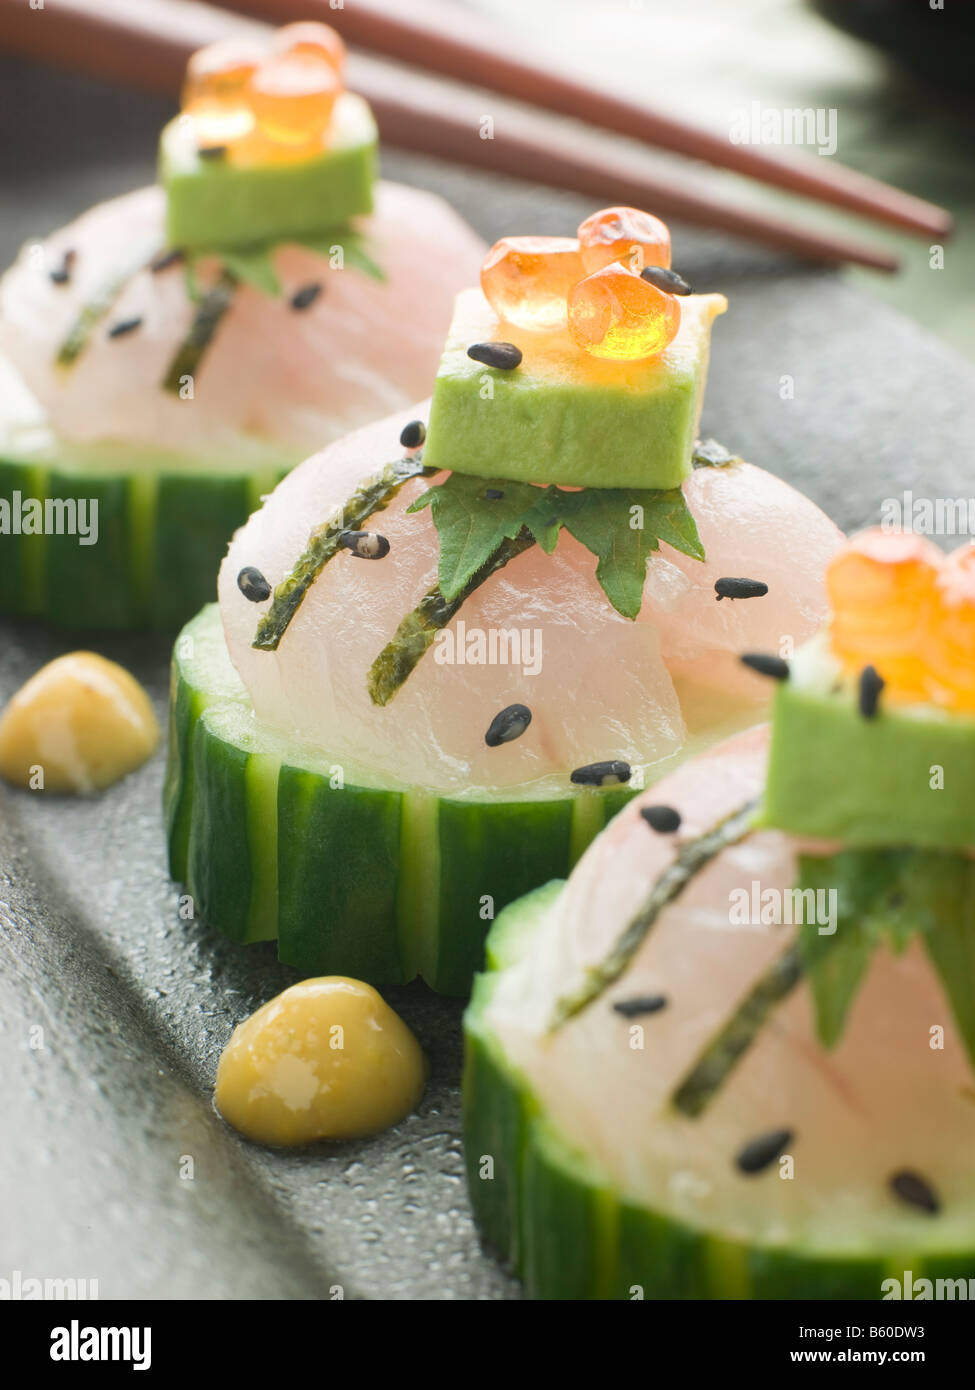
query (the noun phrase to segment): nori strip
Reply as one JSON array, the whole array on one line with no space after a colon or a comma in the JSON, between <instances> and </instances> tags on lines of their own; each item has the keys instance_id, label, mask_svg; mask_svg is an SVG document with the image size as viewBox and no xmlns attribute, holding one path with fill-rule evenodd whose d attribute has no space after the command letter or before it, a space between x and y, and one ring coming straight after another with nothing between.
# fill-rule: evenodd
<instances>
[{"instance_id":1,"label":"nori strip","mask_svg":"<svg viewBox=\"0 0 975 1390\"><path fill-rule=\"evenodd\" d=\"M239 280L224 268L216 282L203 296L199 303L188 333L173 355L162 382L163 389L175 395L179 394L184 376L195 376L221 322L230 305Z\"/></svg>"},{"instance_id":2,"label":"nori strip","mask_svg":"<svg viewBox=\"0 0 975 1390\"><path fill-rule=\"evenodd\" d=\"M444 629L468 597L494 573L537 542L528 527L522 527L514 539L504 539L495 549L489 558L467 581L454 599L446 601L438 585L427 593L416 608L402 620L394 636L373 663L368 676L368 688L372 702L383 707L393 698L435 639L438 632Z\"/></svg>"},{"instance_id":3,"label":"nori strip","mask_svg":"<svg viewBox=\"0 0 975 1390\"><path fill-rule=\"evenodd\" d=\"M83 305L56 354L55 362L58 367L67 368L72 367L90 342L94 331L100 321L105 318L132 277L147 265L151 265L158 252L154 251L149 259L142 257L134 264L128 265L125 270L107 280L93 298Z\"/></svg>"},{"instance_id":4,"label":"nori strip","mask_svg":"<svg viewBox=\"0 0 975 1390\"><path fill-rule=\"evenodd\" d=\"M803 976L803 967L798 946L791 946L784 951L753 987L730 1019L707 1047L674 1093L673 1103L680 1112L691 1118L698 1118L724 1083L740 1059L752 1044L774 1008L789 994Z\"/></svg>"},{"instance_id":5,"label":"nori strip","mask_svg":"<svg viewBox=\"0 0 975 1390\"><path fill-rule=\"evenodd\" d=\"M418 476L430 476L438 470L423 465L421 454L393 462L386 466L380 475L356 490L343 507L340 522L333 524L324 523L312 532L305 550L288 576L275 587L271 606L259 621L252 646L257 650L275 651L305 596L326 563L341 549L340 537L347 531L360 529L370 516L384 509L407 481Z\"/></svg>"},{"instance_id":6,"label":"nori strip","mask_svg":"<svg viewBox=\"0 0 975 1390\"><path fill-rule=\"evenodd\" d=\"M581 986L557 1001L549 1025L549 1031L553 1031L595 1001L624 971L665 907L678 898L693 878L722 851L741 840L751 831L757 800L752 799L702 835L682 846L674 860L657 879L644 905L626 927L606 958L597 966L589 968Z\"/></svg>"}]
</instances>

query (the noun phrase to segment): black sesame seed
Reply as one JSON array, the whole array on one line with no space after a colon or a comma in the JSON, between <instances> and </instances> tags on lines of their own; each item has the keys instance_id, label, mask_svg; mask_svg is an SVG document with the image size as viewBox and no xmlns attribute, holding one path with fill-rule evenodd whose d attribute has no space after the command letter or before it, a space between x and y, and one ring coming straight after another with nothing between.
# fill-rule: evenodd
<instances>
[{"instance_id":1,"label":"black sesame seed","mask_svg":"<svg viewBox=\"0 0 975 1390\"><path fill-rule=\"evenodd\" d=\"M764 582L745 578L727 577L718 579L714 586L718 602L723 598L736 599L744 599L763 596L768 593L768 585Z\"/></svg>"},{"instance_id":2,"label":"black sesame seed","mask_svg":"<svg viewBox=\"0 0 975 1390\"><path fill-rule=\"evenodd\" d=\"M60 265L50 270L49 275L52 282L57 285L64 285L70 281L73 268L77 258L77 251L71 247L64 251Z\"/></svg>"},{"instance_id":3,"label":"black sesame seed","mask_svg":"<svg viewBox=\"0 0 975 1390\"><path fill-rule=\"evenodd\" d=\"M885 684L884 680L872 665L866 665L859 676L858 695L859 709L862 716L867 719L872 719L878 711L879 699L882 690Z\"/></svg>"},{"instance_id":4,"label":"black sesame seed","mask_svg":"<svg viewBox=\"0 0 975 1390\"><path fill-rule=\"evenodd\" d=\"M222 159L226 154L229 147L225 144L211 144L213 145L199 146L197 152L201 159L210 160L217 160Z\"/></svg>"},{"instance_id":5,"label":"black sesame seed","mask_svg":"<svg viewBox=\"0 0 975 1390\"><path fill-rule=\"evenodd\" d=\"M401 432L399 443L405 448L410 449L419 447L424 443L426 436L426 429L422 420L413 420L406 425Z\"/></svg>"},{"instance_id":6,"label":"black sesame seed","mask_svg":"<svg viewBox=\"0 0 975 1390\"><path fill-rule=\"evenodd\" d=\"M739 658L742 664L759 674L782 682L789 678L790 669L787 661L780 657L774 655L761 653L744 653Z\"/></svg>"},{"instance_id":7,"label":"black sesame seed","mask_svg":"<svg viewBox=\"0 0 975 1390\"><path fill-rule=\"evenodd\" d=\"M679 274L668 268L657 266L647 266L641 272L641 276L646 282L667 293L677 296L686 296L694 293L691 287Z\"/></svg>"},{"instance_id":8,"label":"black sesame seed","mask_svg":"<svg viewBox=\"0 0 975 1390\"><path fill-rule=\"evenodd\" d=\"M131 318L120 320L113 324L108 330L107 336L112 339L118 338L126 335L138 329L142 325L143 320L142 316L133 316Z\"/></svg>"},{"instance_id":9,"label":"black sesame seed","mask_svg":"<svg viewBox=\"0 0 975 1390\"><path fill-rule=\"evenodd\" d=\"M681 814L675 808L665 805L651 805L641 809L640 814L650 827L658 833L672 833L678 830L682 822Z\"/></svg>"},{"instance_id":10,"label":"black sesame seed","mask_svg":"<svg viewBox=\"0 0 975 1390\"><path fill-rule=\"evenodd\" d=\"M761 1135L750 1141L740 1150L735 1159L735 1163L741 1172L750 1175L763 1171L779 1157L794 1138L794 1132L789 1129L779 1129Z\"/></svg>"},{"instance_id":11,"label":"black sesame seed","mask_svg":"<svg viewBox=\"0 0 975 1390\"><path fill-rule=\"evenodd\" d=\"M245 598L252 602L262 602L269 598L272 591L271 586L260 570L252 566L247 566L240 571L237 577L238 587Z\"/></svg>"},{"instance_id":12,"label":"black sesame seed","mask_svg":"<svg viewBox=\"0 0 975 1390\"><path fill-rule=\"evenodd\" d=\"M652 995L648 996L640 996L627 1000L619 1000L612 1005L614 1011L627 1018L656 1013L666 1007L668 1000L666 996L660 995Z\"/></svg>"},{"instance_id":13,"label":"black sesame seed","mask_svg":"<svg viewBox=\"0 0 975 1390\"><path fill-rule=\"evenodd\" d=\"M149 267L151 273L156 274L160 273L183 261L185 252L180 248L172 248L163 251L152 260Z\"/></svg>"},{"instance_id":14,"label":"black sesame seed","mask_svg":"<svg viewBox=\"0 0 975 1390\"><path fill-rule=\"evenodd\" d=\"M290 302L292 309L302 311L308 308L316 301L323 291L323 285L319 282L312 282L298 289L292 296Z\"/></svg>"},{"instance_id":15,"label":"black sesame seed","mask_svg":"<svg viewBox=\"0 0 975 1390\"><path fill-rule=\"evenodd\" d=\"M889 1185L894 1194L904 1202L931 1215L937 1214L940 1210L940 1201L930 1184L915 1172L908 1170L903 1170L891 1176Z\"/></svg>"},{"instance_id":16,"label":"black sesame seed","mask_svg":"<svg viewBox=\"0 0 975 1390\"><path fill-rule=\"evenodd\" d=\"M518 367L522 361L523 354L517 346L508 342L484 342L472 344L467 350L468 357L485 365L500 370L508 371Z\"/></svg>"},{"instance_id":17,"label":"black sesame seed","mask_svg":"<svg viewBox=\"0 0 975 1390\"><path fill-rule=\"evenodd\" d=\"M486 500L501 500L504 496L504 490L493 488L487 488L484 495Z\"/></svg>"},{"instance_id":18,"label":"black sesame seed","mask_svg":"<svg viewBox=\"0 0 975 1390\"><path fill-rule=\"evenodd\" d=\"M609 760L582 766L572 771L570 778L572 783L580 785L605 786L628 782L632 774L631 766L623 760Z\"/></svg>"},{"instance_id":19,"label":"black sesame seed","mask_svg":"<svg viewBox=\"0 0 975 1390\"><path fill-rule=\"evenodd\" d=\"M485 735L485 743L490 747L496 747L516 739L525 732L532 720L532 713L526 705L516 703L505 708L493 718Z\"/></svg>"},{"instance_id":20,"label":"black sesame seed","mask_svg":"<svg viewBox=\"0 0 975 1390\"><path fill-rule=\"evenodd\" d=\"M339 539L341 545L348 549L353 556L370 560L375 560L383 558L389 553L390 544L387 538L379 533L367 531L359 531L349 530L342 533Z\"/></svg>"}]
</instances>

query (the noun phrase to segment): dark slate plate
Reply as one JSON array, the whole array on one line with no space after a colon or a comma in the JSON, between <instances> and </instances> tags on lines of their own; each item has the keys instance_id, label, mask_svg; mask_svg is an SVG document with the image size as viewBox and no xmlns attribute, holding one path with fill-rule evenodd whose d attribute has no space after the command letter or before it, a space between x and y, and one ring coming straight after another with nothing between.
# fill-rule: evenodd
<instances>
[{"instance_id":1,"label":"dark slate plate","mask_svg":"<svg viewBox=\"0 0 975 1390\"><path fill-rule=\"evenodd\" d=\"M0 787L0 1063L4 1100L0 1274L98 1279L100 1297L229 1298L328 1298L340 1285L346 1297L425 1299L509 1298L518 1288L477 1243L463 1185L460 1132L460 1007L417 986L390 994L433 1060L430 1086L419 1112L384 1137L296 1154L270 1154L242 1142L219 1121L209 1099L218 1056L235 1023L294 978L267 947L237 949L178 919L176 890L166 877L159 806L162 764L161 758L93 802L46 799ZM676 231L680 269L698 287L728 292L732 311L718 324L704 429L804 489L847 529L876 519L883 499L911 489L919 496L965 496L970 487L975 387L970 369L929 336L830 275L803 270L709 236ZM46 232L91 202L150 179L154 132L168 112L162 103L101 91L86 82L0 61L0 88L10 111L27 102L33 115L0 150L0 172L6 192L0 256L6 263L22 239ZM490 241L504 230L565 232L589 209L575 199L414 161L389 159L388 173L443 190ZM78 644L56 633L0 624L0 701L46 660ZM164 715L167 651L162 641L118 638L91 644L135 671ZM792 399L783 399L782 378L792 378Z\"/></svg>"}]
</instances>

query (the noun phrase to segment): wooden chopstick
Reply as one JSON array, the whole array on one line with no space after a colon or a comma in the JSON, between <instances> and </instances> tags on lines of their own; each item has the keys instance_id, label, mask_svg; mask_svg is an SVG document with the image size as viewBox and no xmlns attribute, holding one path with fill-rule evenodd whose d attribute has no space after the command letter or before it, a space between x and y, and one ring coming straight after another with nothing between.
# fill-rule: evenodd
<instances>
[{"instance_id":1,"label":"wooden chopstick","mask_svg":"<svg viewBox=\"0 0 975 1390\"><path fill-rule=\"evenodd\" d=\"M646 105L632 101L513 53L510 41L495 25L464 7L427 0L354 0L346 7L332 9L329 0L217 0L222 6L276 23L315 17L333 25L349 42L420 69L426 69L516 98L533 106L566 115L649 144L749 176L766 183L918 234L943 238L950 234L953 219L944 209L827 159L783 156L712 133Z\"/></svg>"},{"instance_id":2,"label":"wooden chopstick","mask_svg":"<svg viewBox=\"0 0 975 1390\"><path fill-rule=\"evenodd\" d=\"M541 117L519 111L510 121L499 117L494 140L478 138L482 102L463 91L362 57L350 60L349 84L371 103L383 138L388 144L582 193L602 202L629 202L696 225L713 227L810 260L828 263L853 263L888 271L898 268L894 255L840 235L797 226L769 214L746 210L714 195L677 184L673 176L645 170L618 151L581 132L568 149L564 129ZM176 96L189 54L202 45L234 33L262 31L262 26L208 5L165 0L49 0L44 10L31 10L20 0L0 0L0 42L5 48L100 77Z\"/></svg>"}]
</instances>

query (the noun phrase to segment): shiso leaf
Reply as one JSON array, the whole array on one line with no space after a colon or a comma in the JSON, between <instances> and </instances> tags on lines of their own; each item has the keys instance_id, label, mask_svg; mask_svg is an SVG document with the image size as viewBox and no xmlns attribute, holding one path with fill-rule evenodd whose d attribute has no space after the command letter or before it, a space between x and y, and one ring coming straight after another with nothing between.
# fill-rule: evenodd
<instances>
[{"instance_id":1,"label":"shiso leaf","mask_svg":"<svg viewBox=\"0 0 975 1390\"><path fill-rule=\"evenodd\" d=\"M304 234L285 239L309 250L331 262L337 248L341 248L343 267L356 269L381 283L387 278L385 272L369 253L365 236L349 227L339 227L332 230L310 235Z\"/></svg>"},{"instance_id":2,"label":"shiso leaf","mask_svg":"<svg viewBox=\"0 0 975 1390\"><path fill-rule=\"evenodd\" d=\"M929 956L941 980L971 1064L975 1070L975 862L961 855L938 855L940 878L930 884L931 894L929 901L937 915L937 924L924 932L924 942Z\"/></svg>"},{"instance_id":3,"label":"shiso leaf","mask_svg":"<svg viewBox=\"0 0 975 1390\"><path fill-rule=\"evenodd\" d=\"M906 848L845 850L830 856L800 855L798 887L837 891L837 926L834 934L820 934L816 925L806 923L800 930L799 945L812 990L819 1036L826 1048L838 1043L873 950L883 946L898 954L913 940L920 937L940 978L971 1063L975 1067L975 861L959 853Z\"/></svg>"},{"instance_id":4,"label":"shiso leaf","mask_svg":"<svg viewBox=\"0 0 975 1390\"><path fill-rule=\"evenodd\" d=\"M841 1038L852 1002L862 982L875 946L879 941L878 926L868 910L884 886L884 853L870 854L869 861L851 862L845 852L829 858L799 855L798 891L837 892L836 932L821 932L818 921L804 921L799 927L798 944L812 994L818 1037L825 1047L832 1048Z\"/></svg>"},{"instance_id":5,"label":"shiso leaf","mask_svg":"<svg viewBox=\"0 0 975 1390\"><path fill-rule=\"evenodd\" d=\"M694 519L679 488L663 491L591 488L571 493L558 492L558 514L565 528L598 558L597 578L611 604L624 618L635 619L641 610L648 557L658 549L661 540L692 558L703 560L705 556ZM631 524L640 519L643 525Z\"/></svg>"},{"instance_id":6,"label":"shiso leaf","mask_svg":"<svg viewBox=\"0 0 975 1390\"><path fill-rule=\"evenodd\" d=\"M740 456L731 454L726 448L713 438L705 440L698 440L695 445L692 457L692 465L695 469L705 467L723 467L743 461Z\"/></svg>"},{"instance_id":7,"label":"shiso leaf","mask_svg":"<svg viewBox=\"0 0 975 1390\"><path fill-rule=\"evenodd\" d=\"M530 517L545 537L550 554L558 526L542 526L539 515L541 501L555 490L497 479L481 479L452 472L444 483L426 490L407 510L413 514L429 506L439 537L438 589L446 601L452 601L506 540L513 540L526 525L535 537L535 527L527 524ZM499 491L503 496L492 499L485 497L488 490Z\"/></svg>"},{"instance_id":8,"label":"shiso leaf","mask_svg":"<svg viewBox=\"0 0 975 1390\"><path fill-rule=\"evenodd\" d=\"M437 471L424 466L420 453L391 462L377 475L357 489L332 521L326 521L312 531L307 546L288 576L275 587L270 607L260 620L252 646L260 650L275 651L309 589L326 564L341 548L340 538L345 531L361 529L368 518L386 507L408 480L421 475L428 476Z\"/></svg>"},{"instance_id":9,"label":"shiso leaf","mask_svg":"<svg viewBox=\"0 0 975 1390\"><path fill-rule=\"evenodd\" d=\"M641 607L648 559L662 541L692 558L705 559L698 531L681 490L619 489L589 488L575 491L453 473L411 506L413 512L430 505L440 541L439 583L443 596L450 601L489 559L496 547L526 528L547 553L552 554L562 525L598 558L597 578L612 606L628 619L636 619ZM489 490L504 494L499 498L486 497Z\"/></svg>"},{"instance_id":10,"label":"shiso leaf","mask_svg":"<svg viewBox=\"0 0 975 1390\"><path fill-rule=\"evenodd\" d=\"M282 287L274 265L273 254L276 248L272 245L265 246L230 248L223 250L219 255L225 269L239 281L250 285L270 297L278 297L282 292Z\"/></svg>"},{"instance_id":11,"label":"shiso leaf","mask_svg":"<svg viewBox=\"0 0 975 1390\"><path fill-rule=\"evenodd\" d=\"M188 296L196 302L201 298L196 269L201 262L213 259L240 282L248 284L270 297L281 297L283 290L274 262L276 252L283 246L289 244L299 245L328 261L332 269L336 251L340 248L343 268L353 268L380 282L385 282L385 273L367 251L365 237L346 226L311 234L286 237L234 247L216 247L197 251L186 260L185 271Z\"/></svg>"}]
</instances>

